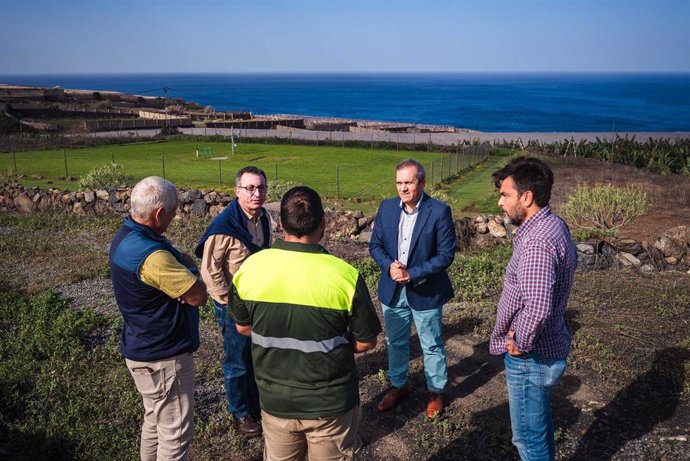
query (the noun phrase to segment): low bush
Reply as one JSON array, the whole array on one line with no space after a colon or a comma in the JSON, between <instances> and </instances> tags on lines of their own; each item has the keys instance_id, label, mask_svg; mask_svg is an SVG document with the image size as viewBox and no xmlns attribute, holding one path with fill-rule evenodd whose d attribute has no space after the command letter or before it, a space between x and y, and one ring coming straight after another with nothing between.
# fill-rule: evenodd
<instances>
[{"instance_id":1,"label":"low bush","mask_svg":"<svg viewBox=\"0 0 690 461\"><path fill-rule=\"evenodd\" d=\"M22 179L24 175L20 172L16 172L12 169L5 170L0 170L0 183L14 183L18 182Z\"/></svg>"},{"instance_id":2,"label":"low bush","mask_svg":"<svg viewBox=\"0 0 690 461\"><path fill-rule=\"evenodd\" d=\"M89 189L93 190L98 189L112 189L120 187L129 187L133 185L133 177L129 175L124 174L122 165L113 162L107 165L95 167L79 180L79 189L84 190Z\"/></svg>"},{"instance_id":3,"label":"low bush","mask_svg":"<svg viewBox=\"0 0 690 461\"><path fill-rule=\"evenodd\" d=\"M379 266L372 258L369 257L352 263L352 264L360 273L364 279L367 286L371 292L376 292L381 273Z\"/></svg>"},{"instance_id":4,"label":"low bush","mask_svg":"<svg viewBox=\"0 0 690 461\"><path fill-rule=\"evenodd\" d=\"M285 193L292 188L299 184L293 181L281 180L271 180L268 185L268 189L267 193L266 202L279 202L282 198Z\"/></svg>"},{"instance_id":5,"label":"low bush","mask_svg":"<svg viewBox=\"0 0 690 461\"><path fill-rule=\"evenodd\" d=\"M53 293L28 299L3 286L0 295L0 333L3 338L0 347L0 458L22 460L44 460L67 459L82 460L105 459L135 459L138 451L137 433L141 410L140 401L118 351L116 334L110 327L108 319L98 315L88 308L72 309L66 301Z\"/></svg>"},{"instance_id":6,"label":"low bush","mask_svg":"<svg viewBox=\"0 0 690 461\"><path fill-rule=\"evenodd\" d=\"M595 185L579 184L572 195L568 199L565 205L561 207L560 212L576 228L614 230L633 222L647 210L647 198L646 193L631 186L620 187L600 183Z\"/></svg>"},{"instance_id":7,"label":"low bush","mask_svg":"<svg viewBox=\"0 0 690 461\"><path fill-rule=\"evenodd\" d=\"M512 254L512 248L508 245L500 245L487 250L475 251L464 253L457 253L454 262L449 268L449 272L455 291L455 299L459 301L468 301L475 302L484 299L501 291L505 269Z\"/></svg>"}]
</instances>

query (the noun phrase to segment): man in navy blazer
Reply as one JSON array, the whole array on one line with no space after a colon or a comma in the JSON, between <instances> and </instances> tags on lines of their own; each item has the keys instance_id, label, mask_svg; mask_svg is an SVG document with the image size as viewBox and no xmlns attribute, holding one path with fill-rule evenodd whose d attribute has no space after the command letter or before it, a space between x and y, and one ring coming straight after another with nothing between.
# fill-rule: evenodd
<instances>
[{"instance_id":1,"label":"man in navy blazer","mask_svg":"<svg viewBox=\"0 0 690 461\"><path fill-rule=\"evenodd\" d=\"M430 419L436 416L443 410L443 391L447 381L447 368L445 350L441 333L442 321L442 305L453 297L453 289L446 270L455 258L456 238L450 207L424 194L425 180L425 169L417 160L407 159L399 163L396 168L396 186L399 198L388 199L382 202L377 214L369 247L370 254L380 267L382 272L377 294L381 303L386 327L389 368L388 374L391 385L377 407L379 411L387 411L393 408L404 398L408 396L409 341L412 321L414 320L424 357L424 367L429 397L426 414Z\"/></svg>"}]
</instances>

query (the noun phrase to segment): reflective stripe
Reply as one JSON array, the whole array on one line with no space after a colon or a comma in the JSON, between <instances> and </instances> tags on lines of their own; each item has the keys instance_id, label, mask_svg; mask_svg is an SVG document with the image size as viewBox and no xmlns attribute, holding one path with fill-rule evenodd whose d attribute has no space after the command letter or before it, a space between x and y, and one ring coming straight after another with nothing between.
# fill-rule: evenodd
<instances>
[{"instance_id":1,"label":"reflective stripe","mask_svg":"<svg viewBox=\"0 0 690 461\"><path fill-rule=\"evenodd\" d=\"M338 336L328 339L320 341L308 340L302 340L286 337L273 337L263 336L253 331L251 332L252 343L265 348L272 348L296 350L307 353L316 352L320 352L327 353L342 345L349 343L348 339L342 336Z\"/></svg>"}]
</instances>

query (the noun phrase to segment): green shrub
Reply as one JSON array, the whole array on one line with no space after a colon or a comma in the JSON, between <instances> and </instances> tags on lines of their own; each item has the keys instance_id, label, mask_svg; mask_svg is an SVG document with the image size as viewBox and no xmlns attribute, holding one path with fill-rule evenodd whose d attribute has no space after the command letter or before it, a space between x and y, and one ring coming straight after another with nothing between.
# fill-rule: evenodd
<instances>
[{"instance_id":1,"label":"green shrub","mask_svg":"<svg viewBox=\"0 0 690 461\"><path fill-rule=\"evenodd\" d=\"M114 162L107 165L95 167L79 180L79 189L84 190L89 189L93 190L98 189L112 189L120 187L128 187L133 185L133 176L123 174L123 166Z\"/></svg>"},{"instance_id":2,"label":"green shrub","mask_svg":"<svg viewBox=\"0 0 690 461\"><path fill-rule=\"evenodd\" d=\"M597 239L608 238L617 236L617 230L595 229L589 229L579 228L571 231L571 235L573 240L577 242L585 241L591 239Z\"/></svg>"},{"instance_id":3,"label":"green shrub","mask_svg":"<svg viewBox=\"0 0 690 461\"><path fill-rule=\"evenodd\" d=\"M0 450L0 458L41 460L60 459L88 460L99 459L135 459L138 449L138 427L141 416L141 403L117 348L116 330L111 328L109 319L98 315L88 308L74 309L54 292L28 300L7 287L1 287L0 296L0 374Z\"/></svg>"},{"instance_id":4,"label":"green shrub","mask_svg":"<svg viewBox=\"0 0 690 461\"><path fill-rule=\"evenodd\" d=\"M502 288L503 278L505 273L505 269L512 254L512 248L508 245L503 245L484 250L466 253L458 253L453 263L448 270L455 290L456 300L461 301L479 301L499 292Z\"/></svg>"},{"instance_id":5,"label":"green shrub","mask_svg":"<svg viewBox=\"0 0 690 461\"><path fill-rule=\"evenodd\" d=\"M271 180L268 184L268 190L267 195L266 202L273 202L280 201L285 193L292 188L298 185L298 183L292 181L280 180Z\"/></svg>"},{"instance_id":6,"label":"green shrub","mask_svg":"<svg viewBox=\"0 0 690 461\"><path fill-rule=\"evenodd\" d=\"M377 263L370 257L351 263L360 273L364 279L366 284L370 291L375 291L378 285L381 273L380 269Z\"/></svg>"},{"instance_id":7,"label":"green shrub","mask_svg":"<svg viewBox=\"0 0 690 461\"><path fill-rule=\"evenodd\" d=\"M614 230L631 223L647 210L647 198L646 193L631 186L620 187L600 183L595 185L579 184L560 211L562 215L577 228Z\"/></svg>"},{"instance_id":8,"label":"green shrub","mask_svg":"<svg viewBox=\"0 0 690 461\"><path fill-rule=\"evenodd\" d=\"M448 204L452 204L452 199L445 190L438 188L432 187L424 191L429 195L429 196L444 203Z\"/></svg>"},{"instance_id":9,"label":"green shrub","mask_svg":"<svg viewBox=\"0 0 690 461\"><path fill-rule=\"evenodd\" d=\"M12 169L8 169L6 170L0 171L0 183L14 183L19 182L24 175L20 172L16 172Z\"/></svg>"}]
</instances>

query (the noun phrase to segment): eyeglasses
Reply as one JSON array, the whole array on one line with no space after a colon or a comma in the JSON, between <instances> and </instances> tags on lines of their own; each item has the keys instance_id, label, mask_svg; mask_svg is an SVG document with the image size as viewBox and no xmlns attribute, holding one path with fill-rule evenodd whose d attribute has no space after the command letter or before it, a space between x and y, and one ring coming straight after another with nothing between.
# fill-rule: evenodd
<instances>
[{"instance_id":1,"label":"eyeglasses","mask_svg":"<svg viewBox=\"0 0 690 461\"><path fill-rule=\"evenodd\" d=\"M266 194L268 187L269 186L263 185L258 186L250 185L248 186L235 186L238 188L246 190L249 195L253 195L257 190L260 195L262 195Z\"/></svg>"}]
</instances>

